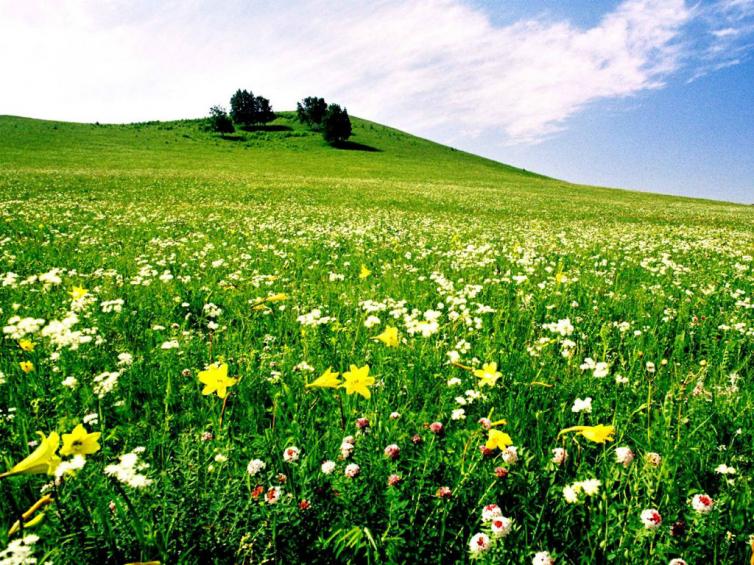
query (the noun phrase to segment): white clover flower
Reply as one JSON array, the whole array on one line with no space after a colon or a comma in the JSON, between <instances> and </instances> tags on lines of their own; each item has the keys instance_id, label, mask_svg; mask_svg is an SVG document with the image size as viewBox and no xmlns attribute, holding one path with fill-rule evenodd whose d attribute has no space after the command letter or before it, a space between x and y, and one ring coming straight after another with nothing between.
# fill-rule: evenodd
<instances>
[{"instance_id":1,"label":"white clover flower","mask_svg":"<svg viewBox=\"0 0 754 565\"><path fill-rule=\"evenodd\" d=\"M487 551L491 546L490 538L484 533L476 533L471 539L469 543L469 549L472 554L479 554Z\"/></svg>"},{"instance_id":2,"label":"white clover flower","mask_svg":"<svg viewBox=\"0 0 754 565\"><path fill-rule=\"evenodd\" d=\"M493 518L490 525L492 533L496 537L506 537L511 531L513 522L512 519L502 516Z\"/></svg>"},{"instance_id":3,"label":"white clover flower","mask_svg":"<svg viewBox=\"0 0 754 565\"><path fill-rule=\"evenodd\" d=\"M646 509L641 512L640 518L643 524L646 529L654 529L660 526L662 522L662 518L659 512L655 509Z\"/></svg>"},{"instance_id":4,"label":"white clover flower","mask_svg":"<svg viewBox=\"0 0 754 565\"><path fill-rule=\"evenodd\" d=\"M330 475L335 469L337 464L333 461L329 460L322 463L321 468L322 473L326 475Z\"/></svg>"},{"instance_id":5,"label":"white clover flower","mask_svg":"<svg viewBox=\"0 0 754 565\"><path fill-rule=\"evenodd\" d=\"M266 468L265 462L259 459L251 459L247 465L247 473L251 476L255 476Z\"/></svg>"},{"instance_id":6,"label":"white clover flower","mask_svg":"<svg viewBox=\"0 0 754 565\"><path fill-rule=\"evenodd\" d=\"M300 452L299 448L295 446L292 446L285 449L283 453L283 457L285 462L292 463L298 461L300 456Z\"/></svg>"},{"instance_id":7,"label":"white clover flower","mask_svg":"<svg viewBox=\"0 0 754 565\"><path fill-rule=\"evenodd\" d=\"M532 565L555 565L555 559L551 556L549 552L545 551L541 551L534 554L532 561Z\"/></svg>"},{"instance_id":8,"label":"white clover flower","mask_svg":"<svg viewBox=\"0 0 754 565\"><path fill-rule=\"evenodd\" d=\"M502 517L502 512L500 508L497 504L490 504L485 506L482 510L482 521L485 523L492 521L495 518Z\"/></svg>"},{"instance_id":9,"label":"white clover flower","mask_svg":"<svg viewBox=\"0 0 754 565\"><path fill-rule=\"evenodd\" d=\"M695 494L691 501L691 506L696 512L700 514L704 514L708 513L712 510L714 503L713 499L709 496L705 494Z\"/></svg>"},{"instance_id":10,"label":"white clover flower","mask_svg":"<svg viewBox=\"0 0 754 565\"><path fill-rule=\"evenodd\" d=\"M352 464L347 465L344 472L345 476L351 478L355 478L360 472L360 466L354 463L350 463Z\"/></svg>"},{"instance_id":11,"label":"white clover flower","mask_svg":"<svg viewBox=\"0 0 754 565\"><path fill-rule=\"evenodd\" d=\"M557 465L562 465L568 458L568 453L566 449L562 448L554 448L552 451L553 454L552 461L554 463Z\"/></svg>"},{"instance_id":12,"label":"white clover flower","mask_svg":"<svg viewBox=\"0 0 754 565\"><path fill-rule=\"evenodd\" d=\"M615 449L616 463L621 464L625 467L628 467L633 461L635 456L632 450L628 447L619 447Z\"/></svg>"}]
</instances>

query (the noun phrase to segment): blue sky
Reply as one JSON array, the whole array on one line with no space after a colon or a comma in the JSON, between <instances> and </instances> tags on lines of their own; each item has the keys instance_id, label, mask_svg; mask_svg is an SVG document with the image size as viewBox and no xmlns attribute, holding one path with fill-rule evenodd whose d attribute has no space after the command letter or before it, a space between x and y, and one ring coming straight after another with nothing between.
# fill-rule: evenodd
<instances>
[{"instance_id":1,"label":"blue sky","mask_svg":"<svg viewBox=\"0 0 754 565\"><path fill-rule=\"evenodd\" d=\"M229 0L221 4L207 0L24 1L0 0L0 66L8 79L0 90L0 113L77 121L121 122L192 117L203 115L211 104L225 103L235 88L249 88L270 98L276 109L290 109L305 95L319 95L346 105L352 114L382 122L460 148L569 181L754 203L754 0L602 0L384 0L332 2L325 0Z\"/></svg>"}]
</instances>

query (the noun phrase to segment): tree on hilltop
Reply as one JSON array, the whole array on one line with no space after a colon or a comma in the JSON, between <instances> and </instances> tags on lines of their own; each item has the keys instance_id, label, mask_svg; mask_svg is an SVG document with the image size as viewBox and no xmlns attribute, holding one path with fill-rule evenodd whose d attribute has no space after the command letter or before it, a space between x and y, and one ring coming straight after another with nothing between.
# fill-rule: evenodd
<instances>
[{"instance_id":1,"label":"tree on hilltop","mask_svg":"<svg viewBox=\"0 0 754 565\"><path fill-rule=\"evenodd\" d=\"M330 104L327 108L323 120L323 136L326 141L332 145L336 145L345 141L351 136L352 130L350 119L346 109L336 104Z\"/></svg>"},{"instance_id":2,"label":"tree on hilltop","mask_svg":"<svg viewBox=\"0 0 754 565\"><path fill-rule=\"evenodd\" d=\"M297 115L299 122L307 124L314 129L320 129L327 109L327 104L323 98L319 97L307 97L297 103Z\"/></svg>"},{"instance_id":3,"label":"tree on hilltop","mask_svg":"<svg viewBox=\"0 0 754 565\"><path fill-rule=\"evenodd\" d=\"M233 123L231 119L224 108L220 106L211 106L209 113L210 128L214 131L224 134L229 133L233 133L235 130Z\"/></svg>"},{"instance_id":4,"label":"tree on hilltop","mask_svg":"<svg viewBox=\"0 0 754 565\"><path fill-rule=\"evenodd\" d=\"M231 110L230 115L233 121L244 126L249 126L266 123L270 122L276 118L268 99L260 96L254 96L253 92L239 89L233 95L230 100Z\"/></svg>"}]
</instances>

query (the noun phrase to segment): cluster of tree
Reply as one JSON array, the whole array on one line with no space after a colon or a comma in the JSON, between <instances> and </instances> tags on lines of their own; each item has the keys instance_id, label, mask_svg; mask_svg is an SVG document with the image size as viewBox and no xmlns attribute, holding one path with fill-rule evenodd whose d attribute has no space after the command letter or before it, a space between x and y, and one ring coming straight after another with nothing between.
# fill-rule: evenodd
<instances>
[{"instance_id":1,"label":"cluster of tree","mask_svg":"<svg viewBox=\"0 0 754 565\"><path fill-rule=\"evenodd\" d=\"M223 134L235 132L235 125L247 127L268 123L276 118L268 99L260 96L255 96L252 92L238 89L230 100L230 114L221 106L210 107L209 122L212 130ZM351 136L352 130L351 124L347 109L341 107L337 104L327 104L324 98L312 97L307 97L297 103L297 116L300 122L306 124L315 131L321 131L324 138L328 143L334 145L344 142Z\"/></svg>"},{"instance_id":2,"label":"cluster of tree","mask_svg":"<svg viewBox=\"0 0 754 565\"><path fill-rule=\"evenodd\" d=\"M230 113L220 106L214 106L210 108L209 120L211 129L220 133L231 133L235 131L234 123L244 127L249 127L268 123L276 118L268 99L261 96L254 96L253 92L239 89L233 95L230 100Z\"/></svg>"},{"instance_id":3,"label":"cluster of tree","mask_svg":"<svg viewBox=\"0 0 754 565\"><path fill-rule=\"evenodd\" d=\"M350 137L352 132L351 122L346 109L336 104L327 104L323 98L313 97L307 97L297 103L297 116L300 122L309 125L313 130L321 131L325 140L331 144L342 143Z\"/></svg>"}]
</instances>

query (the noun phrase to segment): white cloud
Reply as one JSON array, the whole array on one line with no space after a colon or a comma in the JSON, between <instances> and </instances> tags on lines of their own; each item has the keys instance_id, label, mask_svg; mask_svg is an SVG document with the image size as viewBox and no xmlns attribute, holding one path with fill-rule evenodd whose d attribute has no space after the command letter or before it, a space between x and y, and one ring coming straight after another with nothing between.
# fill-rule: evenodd
<instances>
[{"instance_id":1,"label":"white cloud","mask_svg":"<svg viewBox=\"0 0 754 565\"><path fill-rule=\"evenodd\" d=\"M210 105L227 99L236 87L250 88L272 99L275 108L294 108L297 98L318 94L345 104L351 113L430 136L446 138L454 131L468 137L491 129L512 142L536 142L564 127L566 120L596 100L628 97L660 87L690 56L683 29L700 14L681 0L626 0L587 30L568 22L533 19L496 27L484 12L457 0L382 0L366 2L238 2L222 5L212 2L56 2L0 0L0 63L5 79L0 94L0 112L81 121L127 121L187 117L203 114ZM752 8L754 0L723 0L714 18L706 12L710 36L718 42L739 41L740 14ZM726 63L712 53L712 42L703 48L710 61Z\"/></svg>"}]
</instances>

